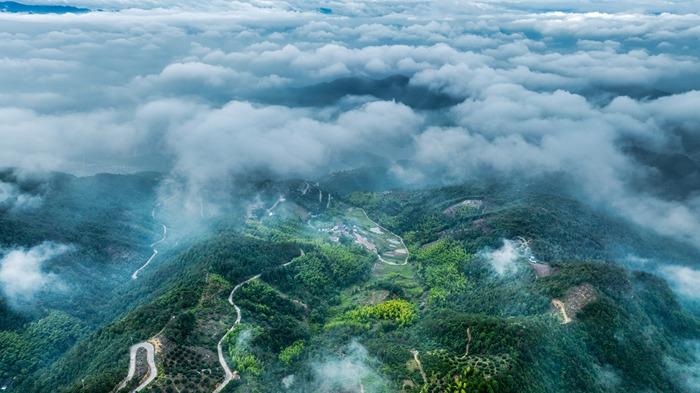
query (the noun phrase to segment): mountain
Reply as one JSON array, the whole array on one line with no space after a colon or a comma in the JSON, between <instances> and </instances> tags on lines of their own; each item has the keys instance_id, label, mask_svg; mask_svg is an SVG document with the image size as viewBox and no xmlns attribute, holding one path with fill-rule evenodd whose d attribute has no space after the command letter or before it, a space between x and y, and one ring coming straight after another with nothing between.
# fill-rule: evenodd
<instances>
[{"instance_id":1,"label":"mountain","mask_svg":"<svg viewBox=\"0 0 700 393\"><path fill-rule=\"evenodd\" d=\"M700 163L695 160L686 154L675 152L657 152L635 146L625 149L633 158L647 167L649 173L643 181L646 188L650 189L659 194L670 198L679 199L684 199L698 192L700 188Z\"/></svg>"},{"instance_id":2,"label":"mountain","mask_svg":"<svg viewBox=\"0 0 700 393\"><path fill-rule=\"evenodd\" d=\"M59 279L75 283L68 293L51 300L37 299L43 311L29 315L7 304L0 308L5 322L0 325L0 380L11 381L9 392L97 392L126 391L147 383L147 391L243 391L298 392L318 391L433 392L451 391L520 392L688 392L681 375L694 364L693 340L700 339L698 318L684 307L665 281L649 272L632 271L614 262L632 250L643 258L692 262L699 257L696 250L634 226L567 197L532 187L514 188L500 183L469 183L445 188L372 190L383 171L370 169L341 174L352 185L341 193L329 192L323 181L261 181L237 187L230 206L203 204L193 218L177 220L186 211L155 199L164 182L158 174L105 175L83 178L61 175L23 186L40 193L44 204L32 213L4 211L2 219L11 224L3 239L17 231L17 244L28 248L43 238L76 245L70 260L52 268ZM200 214L210 222L204 230L192 231ZM152 248L158 250L151 262L143 266ZM128 374L131 347L134 374ZM5 175L4 182L22 180Z\"/></svg>"},{"instance_id":3,"label":"mountain","mask_svg":"<svg viewBox=\"0 0 700 393\"><path fill-rule=\"evenodd\" d=\"M363 77L353 77L341 78L326 82L313 85L281 90L267 91L260 95L260 100L266 103L291 106L307 106L311 107L331 105L348 96L370 96L384 100L395 100L413 108L422 109L436 109L448 107L461 101L446 94L439 93L422 86L411 85L408 77L401 75L394 75L383 79L374 79Z\"/></svg>"}]
</instances>

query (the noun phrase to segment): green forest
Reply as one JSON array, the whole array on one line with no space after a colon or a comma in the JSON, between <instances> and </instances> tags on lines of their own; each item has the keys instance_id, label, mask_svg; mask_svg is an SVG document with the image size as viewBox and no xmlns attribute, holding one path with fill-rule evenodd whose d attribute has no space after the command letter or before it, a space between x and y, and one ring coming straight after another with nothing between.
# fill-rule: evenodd
<instances>
[{"instance_id":1,"label":"green forest","mask_svg":"<svg viewBox=\"0 0 700 393\"><path fill-rule=\"evenodd\" d=\"M132 344L148 343L154 347L157 375L143 392L212 392L226 379L219 352L233 374L222 392L533 392L691 392L683 376L698 362L692 343L700 339L700 323L661 277L616 263L617 257L631 250L647 258L692 261L699 256L695 250L600 212L560 193L492 184L473 184L422 190L339 189L330 178L328 188L304 181L260 182L243 189L204 230L188 231L193 224L157 216L157 174L79 178L57 175L48 186L34 186L46 202L33 212L0 212L0 237L3 247L31 247L44 240L74 245L73 250L55 259L49 268L72 285L62 293L45 292L29 307L4 298L0 303L0 381L12 392L127 392L147 378L146 351L137 352L136 376L126 379ZM159 239L159 222L168 224L169 236L137 281L129 277L151 254L152 243ZM239 201L254 195L264 202L252 210ZM369 220L358 220L357 208L365 209ZM343 184L362 184L361 178Z\"/></svg>"}]
</instances>

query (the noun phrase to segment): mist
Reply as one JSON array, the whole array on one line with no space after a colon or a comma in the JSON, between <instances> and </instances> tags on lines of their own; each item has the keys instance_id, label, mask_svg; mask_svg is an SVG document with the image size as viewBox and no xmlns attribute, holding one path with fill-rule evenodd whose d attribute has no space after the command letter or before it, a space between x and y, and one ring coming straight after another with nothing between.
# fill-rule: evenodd
<instances>
[{"instance_id":1,"label":"mist","mask_svg":"<svg viewBox=\"0 0 700 393\"><path fill-rule=\"evenodd\" d=\"M493 250L483 250L478 254L489 263L494 271L500 276L515 272L518 268L517 262L523 255L517 247L516 242L506 239L504 239L500 248Z\"/></svg>"},{"instance_id":2,"label":"mist","mask_svg":"<svg viewBox=\"0 0 700 393\"><path fill-rule=\"evenodd\" d=\"M47 270L47 265L54 258L67 253L74 248L68 245L45 242L28 249L23 248L4 250L0 265L0 285L5 296L14 304L30 303L36 294L46 291L61 289L63 285L57 275Z\"/></svg>"},{"instance_id":3,"label":"mist","mask_svg":"<svg viewBox=\"0 0 700 393\"><path fill-rule=\"evenodd\" d=\"M700 110L700 5L697 1L409 0L208 0L44 0L45 4L86 7L90 12L45 14L0 12L0 324L5 335L0 384L17 384L17 391L101 391L144 383L163 390L282 390L292 392L352 392L425 391L467 381L481 389L565 390L630 391L700 390L699 308L700 302ZM137 345L155 349L155 363L136 359ZM238 328L236 341L223 340Z\"/></svg>"},{"instance_id":4,"label":"mist","mask_svg":"<svg viewBox=\"0 0 700 393\"><path fill-rule=\"evenodd\" d=\"M0 208L4 208L13 211L29 209L39 206L41 204L42 200L40 196L23 192L15 183L8 183L0 181Z\"/></svg>"},{"instance_id":5,"label":"mist","mask_svg":"<svg viewBox=\"0 0 700 393\"><path fill-rule=\"evenodd\" d=\"M314 378L306 388L318 392L351 392L360 391L376 393L387 391L387 382L372 366L373 360L361 344L353 340L341 350L342 355L326 356L322 359L312 364Z\"/></svg>"},{"instance_id":6,"label":"mist","mask_svg":"<svg viewBox=\"0 0 700 393\"><path fill-rule=\"evenodd\" d=\"M210 2L203 6L183 1L164 6L159 3L76 1L75 5L110 10L76 16L3 14L0 19L6 33L1 47L6 57L0 64L0 113L5 120L0 127L0 165L38 172L59 170L84 175L102 172L128 173L146 170L162 171L181 183L185 210L195 212L215 187L230 184L230 178L259 172L275 178L318 178L331 172L366 166L386 166L405 187L453 184L491 176L515 179L534 179L557 173L570 180L570 192L582 201L665 236L700 246L700 201L697 186L700 118L695 109L700 102L699 52L696 47L698 18L687 3L562 4L542 1L529 8L507 1L486 1L458 8L447 2L336 2L328 15L302 2ZM658 156L678 155L687 161L680 183L667 181L681 175Z\"/></svg>"}]
</instances>

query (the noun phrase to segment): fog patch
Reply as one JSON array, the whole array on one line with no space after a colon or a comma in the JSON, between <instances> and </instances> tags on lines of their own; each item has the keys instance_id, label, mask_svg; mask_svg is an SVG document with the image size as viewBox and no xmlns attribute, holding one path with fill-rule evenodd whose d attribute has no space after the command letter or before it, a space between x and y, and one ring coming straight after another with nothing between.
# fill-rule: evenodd
<instances>
[{"instance_id":1,"label":"fog patch","mask_svg":"<svg viewBox=\"0 0 700 393\"><path fill-rule=\"evenodd\" d=\"M363 391L368 393L386 391L387 387L387 382L374 368L376 361L370 357L366 348L356 341L353 341L343 349L343 355L328 357L312 365L314 375L312 392L358 392Z\"/></svg>"},{"instance_id":2,"label":"fog patch","mask_svg":"<svg viewBox=\"0 0 700 393\"><path fill-rule=\"evenodd\" d=\"M651 259L643 257L630 253L619 259L618 258L618 262L630 268L638 270L649 270L655 266L656 262Z\"/></svg>"},{"instance_id":3,"label":"fog patch","mask_svg":"<svg viewBox=\"0 0 700 393\"><path fill-rule=\"evenodd\" d=\"M288 389L294 384L295 380L295 375L293 374L285 376L282 380L282 383L286 390L287 389Z\"/></svg>"},{"instance_id":4,"label":"fog patch","mask_svg":"<svg viewBox=\"0 0 700 393\"><path fill-rule=\"evenodd\" d=\"M618 389L621 383L621 378L618 372L611 366L607 365L602 367L597 368L597 382L599 386L604 390L602 391L614 392L618 391Z\"/></svg>"},{"instance_id":5,"label":"fog patch","mask_svg":"<svg viewBox=\"0 0 700 393\"><path fill-rule=\"evenodd\" d=\"M695 300L700 300L700 292L698 292L698 288L700 288L700 270L696 270L689 267L676 265L669 265L658 268L659 273L671 283L672 288L680 295L688 299Z\"/></svg>"},{"instance_id":6,"label":"fog patch","mask_svg":"<svg viewBox=\"0 0 700 393\"><path fill-rule=\"evenodd\" d=\"M37 207L41 204L42 200L40 196L25 193L20 190L19 187L14 184L0 181L0 208L7 208L11 210L20 210L29 209Z\"/></svg>"},{"instance_id":7,"label":"fog patch","mask_svg":"<svg viewBox=\"0 0 700 393\"><path fill-rule=\"evenodd\" d=\"M493 250L482 250L479 254L484 260L488 262L496 273L501 276L517 271L517 261L522 255L515 241L504 239L502 245L500 248Z\"/></svg>"},{"instance_id":8,"label":"fog patch","mask_svg":"<svg viewBox=\"0 0 700 393\"><path fill-rule=\"evenodd\" d=\"M185 179L190 193L202 193L201 189L215 184L220 187L230 176L243 175L261 171L280 176L307 176L320 175L332 170L366 164L369 157L397 156L410 147L411 136L417 133L423 118L404 105L393 102L380 101L372 102L339 114L333 119L316 118L311 112L303 109L274 106L264 107L241 101L233 101L220 108L193 108L197 114L180 126L171 128L166 135L166 146L174 157L173 173Z\"/></svg>"},{"instance_id":9,"label":"fog patch","mask_svg":"<svg viewBox=\"0 0 700 393\"><path fill-rule=\"evenodd\" d=\"M250 344L253 338L253 328L248 328L243 330L237 335L236 340L236 348L240 350L245 350L250 348Z\"/></svg>"},{"instance_id":10,"label":"fog patch","mask_svg":"<svg viewBox=\"0 0 700 393\"><path fill-rule=\"evenodd\" d=\"M700 341L696 340L691 340L686 342L686 346L690 353L690 360L686 362L679 361L676 359L666 357L665 362L669 371L687 392L696 392L700 391Z\"/></svg>"},{"instance_id":11,"label":"fog patch","mask_svg":"<svg viewBox=\"0 0 700 393\"><path fill-rule=\"evenodd\" d=\"M63 288L56 275L46 271L45 266L48 261L72 250L72 246L50 242L45 242L29 249L23 248L12 249L6 252L0 261L0 285L4 294L11 302L16 303L31 301L36 294L40 291Z\"/></svg>"},{"instance_id":12,"label":"fog patch","mask_svg":"<svg viewBox=\"0 0 700 393\"><path fill-rule=\"evenodd\" d=\"M220 217L231 199L231 195L225 195L230 191L230 187L222 186L218 189L206 188L194 188L189 186L185 178L171 175L167 175L159 183L157 190L157 196L152 213L152 220L157 223L166 225L168 229L167 245L177 245L183 242L188 242L209 233L212 224L216 218Z\"/></svg>"}]
</instances>

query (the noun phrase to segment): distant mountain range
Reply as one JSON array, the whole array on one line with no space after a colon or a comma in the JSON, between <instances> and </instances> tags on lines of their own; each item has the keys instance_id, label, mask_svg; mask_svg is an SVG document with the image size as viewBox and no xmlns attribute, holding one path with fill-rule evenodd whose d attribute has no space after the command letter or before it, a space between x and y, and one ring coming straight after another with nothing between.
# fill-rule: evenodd
<instances>
[{"instance_id":1,"label":"distant mountain range","mask_svg":"<svg viewBox=\"0 0 700 393\"><path fill-rule=\"evenodd\" d=\"M434 109L445 108L461 101L444 93L434 92L423 86L415 86L410 84L410 78L403 75L393 75L383 79L373 79L365 77L349 77L336 79L328 82L285 90L271 90L265 93L263 101L269 103L283 105L312 107L317 106L323 106L334 103L347 96L372 96L384 100L394 100L414 108L423 109Z\"/></svg>"},{"instance_id":2,"label":"distant mountain range","mask_svg":"<svg viewBox=\"0 0 700 393\"><path fill-rule=\"evenodd\" d=\"M78 13L86 13L91 11L90 9L70 6L56 5L36 5L26 4L10 1L0 1L0 12L17 13L44 14L55 14Z\"/></svg>"}]
</instances>

